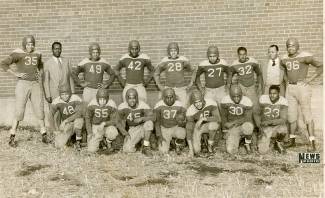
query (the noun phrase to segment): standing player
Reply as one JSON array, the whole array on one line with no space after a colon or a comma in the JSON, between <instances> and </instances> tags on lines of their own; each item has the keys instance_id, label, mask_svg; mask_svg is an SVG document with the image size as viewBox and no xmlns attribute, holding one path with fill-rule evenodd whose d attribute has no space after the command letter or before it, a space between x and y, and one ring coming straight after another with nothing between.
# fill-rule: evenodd
<instances>
[{"instance_id":1,"label":"standing player","mask_svg":"<svg viewBox=\"0 0 325 198\"><path fill-rule=\"evenodd\" d=\"M238 84L241 88L243 95L247 96L252 102L253 104L253 110L254 120L258 119L254 117L258 115L259 110L258 103L258 93L262 93L264 89L264 85L262 75L259 64L258 63L254 58L250 57L247 56L247 49L244 47L239 47L237 50L238 57L239 59L233 62L231 66L231 70L232 74L237 74L238 78ZM255 73L257 78L257 82L255 82L255 79L254 74Z\"/></svg>"},{"instance_id":2,"label":"standing player","mask_svg":"<svg viewBox=\"0 0 325 198\"><path fill-rule=\"evenodd\" d=\"M22 43L22 49L17 49L12 52L9 56L2 61L0 66L2 67L4 71L7 71L18 78L18 80L15 91L15 96L16 100L15 105L15 114L10 131L10 138L9 145L13 147L17 146L15 139L15 135L19 122L23 120L26 107L26 103L28 99L30 100L34 113L38 120L38 124L40 127L40 131L42 135L42 142L47 143L49 142L46 133L46 129L44 123L43 95L42 86L42 78L43 66L41 53L35 50L35 38L31 35L27 35L29 36L24 37ZM15 70L10 68L11 64L16 64L17 69Z\"/></svg>"},{"instance_id":3,"label":"standing player","mask_svg":"<svg viewBox=\"0 0 325 198\"><path fill-rule=\"evenodd\" d=\"M117 135L118 135L118 131L116 127L118 127L123 134L127 136L127 132L118 125L117 118L117 108L115 102L109 98L109 94L107 89L101 88L97 90L96 96L88 105L85 118L86 122L86 127L89 138L88 145L88 152L94 152L98 151L99 147L100 141L102 141L104 136L105 136L107 144L107 149L110 150L111 148L111 142L116 139Z\"/></svg>"},{"instance_id":4,"label":"standing player","mask_svg":"<svg viewBox=\"0 0 325 198\"><path fill-rule=\"evenodd\" d=\"M192 104L188 109L186 113L186 118L187 122L186 126L187 134L187 138L189 146L190 152L189 154L192 156L199 153L201 150L201 138L202 134L207 133L209 134L208 145L208 150L211 154L213 152L213 148L214 140L216 134L220 127L221 121L219 113L218 106L216 102L210 99L204 99L204 98L200 91L196 90L191 95L191 100Z\"/></svg>"},{"instance_id":5,"label":"standing player","mask_svg":"<svg viewBox=\"0 0 325 198\"><path fill-rule=\"evenodd\" d=\"M221 102L221 116L223 125L228 131L226 142L226 149L228 153L233 154L238 153L239 144L242 137L244 138L245 142L245 148L247 153L251 153L251 145L252 135L254 127L252 123L252 108L253 104L249 98L243 95L241 88L237 85L232 85L230 89L230 94L223 98Z\"/></svg>"},{"instance_id":6,"label":"standing player","mask_svg":"<svg viewBox=\"0 0 325 198\"><path fill-rule=\"evenodd\" d=\"M283 140L288 132L287 127L286 122L287 124L288 103L286 99L282 96L280 96L280 87L276 85L271 85L269 89L269 95L262 95L259 100L260 105L261 109L260 116L260 120L256 123L258 128L263 132L262 138L259 140L258 147L260 153L263 154L269 151L270 140L272 136L276 138L275 147L280 153L284 153L285 151L282 144Z\"/></svg>"},{"instance_id":7,"label":"standing player","mask_svg":"<svg viewBox=\"0 0 325 198\"><path fill-rule=\"evenodd\" d=\"M149 83L153 77L154 69L151 63L149 56L143 53L140 54L140 46L139 41L135 40L131 40L128 49L129 53L124 55L123 55L116 66L116 74L119 81L122 85L124 87L122 95L123 97L123 101L125 101L125 95L127 90L132 88L136 89L139 95L139 99L145 102L147 101L147 94L145 88ZM126 79L123 79L119 71L124 67L126 71ZM148 75L147 80L144 80L144 69L146 66L149 71Z\"/></svg>"},{"instance_id":8,"label":"standing player","mask_svg":"<svg viewBox=\"0 0 325 198\"><path fill-rule=\"evenodd\" d=\"M160 143L159 150L164 153L168 153L170 145L171 138L176 138L175 145L176 143L176 150L177 154L180 154L180 145L179 141L185 139L186 136L185 123L186 110L183 105L180 101L176 100L176 96L175 91L171 88L165 88L162 93L162 99L155 106L154 111L156 120L155 125L156 133L158 137Z\"/></svg>"},{"instance_id":9,"label":"standing player","mask_svg":"<svg viewBox=\"0 0 325 198\"><path fill-rule=\"evenodd\" d=\"M73 134L76 134L76 149L80 152L80 142L82 138L81 132L83 125L82 110L83 112L82 102L81 98L77 95L71 93L70 85L66 84L59 87L59 97L55 98L52 103L50 109L50 117L54 122L55 130L60 132L55 136L55 146L59 148L64 147ZM54 119L55 112L59 112L61 119L59 123L58 120Z\"/></svg>"},{"instance_id":10,"label":"standing player","mask_svg":"<svg viewBox=\"0 0 325 198\"><path fill-rule=\"evenodd\" d=\"M301 108L302 115L307 128L308 134L309 134L310 146L309 150L314 151L316 150L315 136L314 131L314 122L312 118L311 107L311 88L309 84L311 82L323 72L323 63L316 61L313 55L307 52L299 52L299 43L297 39L293 38L289 38L286 43L287 50L288 54L282 57L281 62L282 65L285 70L286 78L288 82L287 89L287 94L286 94L289 106L288 111L289 130L290 138L287 147L295 146L295 141L297 126L297 120L298 108ZM313 76L307 79L308 69L310 65L318 68Z\"/></svg>"},{"instance_id":11,"label":"standing player","mask_svg":"<svg viewBox=\"0 0 325 198\"><path fill-rule=\"evenodd\" d=\"M157 67L154 74L154 78L157 84L158 88L162 91L165 87L160 82L160 74L165 71L166 77L166 87L173 88L178 98L185 107L188 103L187 90L192 86L195 79L195 75L194 68L190 64L187 58L183 56L179 56L179 47L177 43L171 41L167 48L167 56L163 58ZM193 72L192 77L190 82L186 87L185 80L184 71Z\"/></svg>"},{"instance_id":12,"label":"standing player","mask_svg":"<svg viewBox=\"0 0 325 198\"><path fill-rule=\"evenodd\" d=\"M111 67L106 60L100 57L101 51L100 47L98 43L92 43L89 47L90 58L86 58L82 60L74 70L73 69L72 76L76 83L84 88L83 93L83 101L88 104L91 100L95 98L98 88L107 88L111 85L115 78L115 74ZM103 82L103 77L105 71L110 76L108 81ZM84 74L84 81L81 81L78 76L82 71Z\"/></svg>"},{"instance_id":13,"label":"standing player","mask_svg":"<svg viewBox=\"0 0 325 198\"><path fill-rule=\"evenodd\" d=\"M142 151L146 156L151 156L152 154L150 150L150 144L149 139L154 126L153 122L154 118L153 113L149 106L144 102L138 99L138 93L134 88L130 88L126 93L126 102L124 102L118 106L119 116L121 120L123 127L127 129L130 136L129 138L125 138L123 149L124 152L135 152L136 150L135 146L144 138Z\"/></svg>"},{"instance_id":14,"label":"standing player","mask_svg":"<svg viewBox=\"0 0 325 198\"><path fill-rule=\"evenodd\" d=\"M208 47L207 56L208 60L203 61L199 64L198 69L196 75L196 84L201 92L205 95L205 98L209 98L215 101L220 104L221 100L226 94L226 93L229 88L231 83L230 70L227 63L224 59L219 58L219 52L217 46L212 45ZM204 73L205 81L205 87L203 87L200 78L200 77ZM227 88L224 77L225 73L227 76Z\"/></svg>"}]
</instances>

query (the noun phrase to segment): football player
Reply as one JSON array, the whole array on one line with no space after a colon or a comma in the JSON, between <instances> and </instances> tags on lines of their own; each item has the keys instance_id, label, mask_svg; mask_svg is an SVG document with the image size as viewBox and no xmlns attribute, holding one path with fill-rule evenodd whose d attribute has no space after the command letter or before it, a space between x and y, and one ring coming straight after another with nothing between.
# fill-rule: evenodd
<instances>
[{"instance_id":1,"label":"football player","mask_svg":"<svg viewBox=\"0 0 325 198\"><path fill-rule=\"evenodd\" d=\"M133 88L137 90L139 97L139 99L145 102L147 101L147 94L145 88L153 78L154 68L151 63L149 56L143 53L140 53L140 46L139 41L133 40L129 42L128 49L129 53L122 56L115 68L116 74L118 80L124 88L122 95L125 102L125 96L126 92L129 88ZM120 73L121 68L125 68L126 74L126 79L123 79ZM145 67L150 71L146 80L144 80L144 69Z\"/></svg>"},{"instance_id":2,"label":"football player","mask_svg":"<svg viewBox=\"0 0 325 198\"><path fill-rule=\"evenodd\" d=\"M160 91L164 90L165 86L162 85L160 81L160 74L165 71L166 79L166 86L174 89L177 96L184 106L187 106L188 102L187 90L192 86L195 79L195 74L194 69L187 58L179 55L179 48L178 43L174 42L170 42L167 48L167 56L163 58L156 68L154 75L155 81ZM190 83L186 85L184 73L185 71L192 72L192 77Z\"/></svg>"},{"instance_id":3,"label":"football player","mask_svg":"<svg viewBox=\"0 0 325 198\"><path fill-rule=\"evenodd\" d=\"M191 99L192 105L187 109L186 116L187 123L186 125L188 145L189 145L189 152L190 156L198 155L201 150L201 137L203 133L208 133L209 137L208 142L208 149L209 153L213 153L213 149L214 139L216 134L220 127L221 121L218 106L216 102L210 99L205 99L200 91L194 90L191 95Z\"/></svg>"},{"instance_id":4,"label":"football player","mask_svg":"<svg viewBox=\"0 0 325 198\"><path fill-rule=\"evenodd\" d=\"M258 148L260 153L263 154L267 153L269 149L271 136L276 138L275 145L275 149L280 153L285 153L285 150L282 144L285 137L287 133L287 127L286 122L287 124L288 103L286 99L282 96L280 96L280 87L276 85L271 85L269 89L269 95L262 95L259 100L260 105L261 109L260 115L260 119L258 119L257 126L263 133L261 138L258 143Z\"/></svg>"},{"instance_id":5,"label":"football player","mask_svg":"<svg viewBox=\"0 0 325 198\"><path fill-rule=\"evenodd\" d=\"M176 143L176 153L180 155L181 147L179 141L185 140L186 134L185 126L186 122L185 118L186 114L186 109L180 101L176 100L176 96L175 91L171 88L165 88L162 93L162 100L158 101L158 102L155 106L154 110L156 122L155 120L155 129L159 142L159 150L163 153L168 153L170 145L171 138L176 138L175 145Z\"/></svg>"},{"instance_id":6,"label":"football player","mask_svg":"<svg viewBox=\"0 0 325 198\"><path fill-rule=\"evenodd\" d=\"M101 49L98 43L93 43L89 45L89 53L90 57L82 60L72 72L72 76L75 82L79 85L84 88L83 93L83 101L88 104L91 100L95 98L96 95L99 88L107 88L111 85L115 78L115 74L113 70L110 66L105 59L100 57ZM103 82L103 77L105 71L109 75L109 79L105 82ZM78 76L82 71L84 74L84 81L81 81Z\"/></svg>"},{"instance_id":7,"label":"football player","mask_svg":"<svg viewBox=\"0 0 325 198\"><path fill-rule=\"evenodd\" d=\"M33 111L38 121L38 125L40 126L40 131L42 135L42 142L46 143L50 142L47 137L46 129L44 124L43 93L43 82L42 76L43 68L42 57L41 53L35 50L35 39L32 35L28 35L23 38L22 44L22 48L16 49L7 57L0 63L2 69L17 77L18 79L15 91L15 114L10 131L10 138L9 145L12 147L16 147L17 143L15 139L16 130L19 124L19 122L23 120L26 107L27 100L30 100ZM16 69L10 68L12 64L16 64Z\"/></svg>"},{"instance_id":8,"label":"football player","mask_svg":"<svg viewBox=\"0 0 325 198\"><path fill-rule=\"evenodd\" d=\"M238 82L237 82L239 86L240 86L243 93L243 95L247 96L252 102L253 104L253 110L254 120L256 120L255 116L258 116L259 110L258 98L258 94L263 92L264 88L264 85L262 75L259 64L254 58L250 57L247 56L247 49L244 47L239 47L237 50L238 60L236 60L232 63L231 68L231 73L230 77L237 73ZM255 74L257 79L255 80L254 74ZM232 82L232 79L229 81Z\"/></svg>"},{"instance_id":9,"label":"football player","mask_svg":"<svg viewBox=\"0 0 325 198\"><path fill-rule=\"evenodd\" d=\"M152 111L148 105L144 102L138 99L138 92L133 88L129 88L126 93L126 101L119 105L118 107L120 122L122 122L123 127L128 129L129 138L125 138L123 148L123 152L135 152L136 150L135 146L144 138L143 144L142 153L148 156L152 155L150 148L150 144L149 139L154 127L153 120L154 122L154 116Z\"/></svg>"},{"instance_id":10,"label":"football player","mask_svg":"<svg viewBox=\"0 0 325 198\"><path fill-rule=\"evenodd\" d=\"M222 98L227 95L228 90L231 83L230 72L229 67L227 63L224 59L219 58L219 51L217 46L212 45L208 47L207 56L208 60L203 61L199 64L198 69L196 75L196 84L200 91L204 94L205 98L209 98L215 101L220 104ZM202 85L200 77L204 73L205 81L205 86ZM224 78L225 74L227 77L227 84Z\"/></svg>"},{"instance_id":11,"label":"football player","mask_svg":"<svg viewBox=\"0 0 325 198\"><path fill-rule=\"evenodd\" d=\"M311 96L312 92L311 88L309 84L317 77L323 72L323 63L319 62L315 59L313 55L307 52L299 51L299 43L297 39L293 38L289 38L286 43L287 51L288 53L281 58L281 63L285 72L287 83L287 89L286 96L289 104L288 109L289 132L290 136L289 143L285 146L290 147L295 146L295 142L297 126L297 120L298 108L301 108L303 119L306 125L309 136L310 144L309 151L315 151L316 147L314 129L314 122L312 118L311 107ZM307 80L308 69L310 65L311 65L317 68L316 73Z\"/></svg>"},{"instance_id":12,"label":"football player","mask_svg":"<svg viewBox=\"0 0 325 198\"><path fill-rule=\"evenodd\" d=\"M82 138L81 133L84 121L82 115L83 107L81 98L77 95L71 93L70 85L64 85L59 87L59 97L55 98L52 103L50 107L50 117L54 122L56 132L55 137L55 145L58 149L64 147L73 134L76 134L76 149L80 152L80 142ZM59 112L61 120L61 125L59 121L54 118L55 112Z\"/></svg>"},{"instance_id":13,"label":"football player","mask_svg":"<svg viewBox=\"0 0 325 198\"><path fill-rule=\"evenodd\" d=\"M127 136L128 134L119 124L117 120L118 118L117 108L116 104L113 100L109 99L109 94L107 89L101 88L97 90L96 96L87 106L85 119L86 121L86 128L88 135L89 139L88 144L88 151L93 153L98 151L100 143L105 136L107 150L110 151L111 149L111 142L117 138L118 134L118 128L123 135Z\"/></svg>"},{"instance_id":14,"label":"football player","mask_svg":"<svg viewBox=\"0 0 325 198\"><path fill-rule=\"evenodd\" d=\"M252 123L252 108L253 104L249 98L243 95L241 88L237 85L232 85L230 89L229 95L225 96L221 102L221 116L223 125L228 131L226 141L226 149L228 153L233 154L238 153L239 144L242 137L245 141L245 148L247 153L251 153L251 145L252 135L254 127Z\"/></svg>"}]
</instances>

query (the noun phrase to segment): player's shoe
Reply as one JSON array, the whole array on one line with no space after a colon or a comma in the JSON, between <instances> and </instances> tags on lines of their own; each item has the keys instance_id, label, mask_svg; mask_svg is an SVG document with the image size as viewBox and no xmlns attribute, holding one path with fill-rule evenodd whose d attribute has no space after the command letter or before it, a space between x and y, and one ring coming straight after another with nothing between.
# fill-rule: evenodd
<instances>
[{"instance_id":1,"label":"player's shoe","mask_svg":"<svg viewBox=\"0 0 325 198\"><path fill-rule=\"evenodd\" d=\"M50 141L48 137L47 133L43 133L42 136L42 142L46 144L50 143Z\"/></svg>"},{"instance_id":2,"label":"player's shoe","mask_svg":"<svg viewBox=\"0 0 325 198\"><path fill-rule=\"evenodd\" d=\"M10 135L10 137L9 146L14 148L17 147L17 142L15 140L15 135Z\"/></svg>"},{"instance_id":3,"label":"player's shoe","mask_svg":"<svg viewBox=\"0 0 325 198\"><path fill-rule=\"evenodd\" d=\"M213 153L213 144L209 144L208 142L207 148L209 153Z\"/></svg>"},{"instance_id":4,"label":"player's shoe","mask_svg":"<svg viewBox=\"0 0 325 198\"><path fill-rule=\"evenodd\" d=\"M247 154L251 154L252 153L251 144L249 143L245 143L244 146L247 153Z\"/></svg>"},{"instance_id":5,"label":"player's shoe","mask_svg":"<svg viewBox=\"0 0 325 198\"><path fill-rule=\"evenodd\" d=\"M295 139L296 138L289 138L289 141L285 143L285 147L287 148L291 147L295 147L296 146Z\"/></svg>"},{"instance_id":6,"label":"player's shoe","mask_svg":"<svg viewBox=\"0 0 325 198\"><path fill-rule=\"evenodd\" d=\"M77 151L81 151L81 141L79 140L77 140L75 146L75 147Z\"/></svg>"},{"instance_id":7,"label":"player's shoe","mask_svg":"<svg viewBox=\"0 0 325 198\"><path fill-rule=\"evenodd\" d=\"M150 149L150 146L143 146L142 151L143 154L149 157L153 156L153 155Z\"/></svg>"},{"instance_id":8,"label":"player's shoe","mask_svg":"<svg viewBox=\"0 0 325 198\"><path fill-rule=\"evenodd\" d=\"M314 152L318 149L316 149L316 144L315 140L312 140L309 145L308 148L308 152Z\"/></svg>"},{"instance_id":9,"label":"player's shoe","mask_svg":"<svg viewBox=\"0 0 325 198\"><path fill-rule=\"evenodd\" d=\"M275 140L274 146L275 150L276 150L281 154L285 154L286 152L285 148L283 146L282 142L276 141Z\"/></svg>"}]
</instances>

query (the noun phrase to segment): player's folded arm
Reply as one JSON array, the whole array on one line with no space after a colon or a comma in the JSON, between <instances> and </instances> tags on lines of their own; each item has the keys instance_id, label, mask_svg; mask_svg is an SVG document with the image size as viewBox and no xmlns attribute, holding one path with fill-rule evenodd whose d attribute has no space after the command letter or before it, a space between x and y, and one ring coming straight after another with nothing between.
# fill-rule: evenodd
<instances>
[{"instance_id":1,"label":"player's folded arm","mask_svg":"<svg viewBox=\"0 0 325 198\"><path fill-rule=\"evenodd\" d=\"M218 108L219 107L215 107L213 111L210 113L213 114L209 117L207 117L207 121L210 122L216 122L220 123L221 122L221 118Z\"/></svg>"},{"instance_id":2,"label":"player's folded arm","mask_svg":"<svg viewBox=\"0 0 325 198\"><path fill-rule=\"evenodd\" d=\"M186 119L187 120L186 127L186 136L188 140L192 140L193 136L194 129L195 125L195 122L193 116L187 116Z\"/></svg>"},{"instance_id":3,"label":"player's folded arm","mask_svg":"<svg viewBox=\"0 0 325 198\"><path fill-rule=\"evenodd\" d=\"M147 60L145 65L147 68L149 72L148 73L147 78L144 82L144 85L147 86L153 78L154 77L155 67L152 65L151 60Z\"/></svg>"},{"instance_id":4,"label":"player's folded arm","mask_svg":"<svg viewBox=\"0 0 325 198\"><path fill-rule=\"evenodd\" d=\"M155 120L155 128L156 136L158 137L162 137L161 128L161 119L160 112L160 108L158 108L154 110Z\"/></svg>"},{"instance_id":5,"label":"player's folded arm","mask_svg":"<svg viewBox=\"0 0 325 198\"><path fill-rule=\"evenodd\" d=\"M82 67L78 65L78 66L73 68L71 74L71 76L76 84L80 85L82 81L80 80L78 76L80 74L78 73L84 72L84 71L83 67Z\"/></svg>"},{"instance_id":6,"label":"player's folded arm","mask_svg":"<svg viewBox=\"0 0 325 198\"><path fill-rule=\"evenodd\" d=\"M116 77L115 72L110 65L107 64L107 66L105 70L108 75L109 75L109 79L103 83L105 87L106 88L110 86L112 84Z\"/></svg>"},{"instance_id":7,"label":"player's folded arm","mask_svg":"<svg viewBox=\"0 0 325 198\"><path fill-rule=\"evenodd\" d=\"M225 125L227 122L227 105L225 104L221 104L220 107L220 114L222 126L226 126Z\"/></svg>"},{"instance_id":8,"label":"player's folded arm","mask_svg":"<svg viewBox=\"0 0 325 198\"><path fill-rule=\"evenodd\" d=\"M58 110L58 106L54 104L50 104L50 108L49 112L50 120L54 121L54 126L55 130L59 130L59 124L57 119L54 119L55 115L55 114Z\"/></svg>"},{"instance_id":9,"label":"player's folded arm","mask_svg":"<svg viewBox=\"0 0 325 198\"><path fill-rule=\"evenodd\" d=\"M281 106L280 109L280 117L279 119L275 119L271 121L271 124L276 126L278 125L282 125L287 123L287 121L288 107L286 106Z\"/></svg>"},{"instance_id":10,"label":"player's folded arm","mask_svg":"<svg viewBox=\"0 0 325 198\"><path fill-rule=\"evenodd\" d=\"M91 107L87 107L85 111L85 122L86 126L87 134L92 134L92 121L94 113L94 109L90 106Z\"/></svg>"},{"instance_id":11,"label":"player's folded arm","mask_svg":"<svg viewBox=\"0 0 325 198\"><path fill-rule=\"evenodd\" d=\"M202 66L201 68L199 65L196 73L195 83L199 90L202 92L203 88L202 84L201 79L200 77L203 72Z\"/></svg>"}]
</instances>

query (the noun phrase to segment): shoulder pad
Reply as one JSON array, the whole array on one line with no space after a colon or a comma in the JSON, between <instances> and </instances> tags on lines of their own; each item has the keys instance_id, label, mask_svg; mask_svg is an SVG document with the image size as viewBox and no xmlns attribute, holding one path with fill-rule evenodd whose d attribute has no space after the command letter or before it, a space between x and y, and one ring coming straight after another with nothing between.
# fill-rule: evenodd
<instances>
[{"instance_id":1,"label":"shoulder pad","mask_svg":"<svg viewBox=\"0 0 325 198\"><path fill-rule=\"evenodd\" d=\"M184 56L179 56L178 60L177 58L176 60L186 61L190 61Z\"/></svg>"},{"instance_id":2,"label":"shoulder pad","mask_svg":"<svg viewBox=\"0 0 325 198\"><path fill-rule=\"evenodd\" d=\"M149 60L150 60L150 58L147 54L141 53L138 58Z\"/></svg>"},{"instance_id":3,"label":"shoulder pad","mask_svg":"<svg viewBox=\"0 0 325 198\"><path fill-rule=\"evenodd\" d=\"M64 103L65 102L61 100L60 96L59 96L55 98L52 103L54 105L56 105L60 103Z\"/></svg>"},{"instance_id":4,"label":"shoulder pad","mask_svg":"<svg viewBox=\"0 0 325 198\"><path fill-rule=\"evenodd\" d=\"M185 108L184 104L180 101L178 100L177 99L173 105L174 106L178 107L182 107Z\"/></svg>"},{"instance_id":5,"label":"shoulder pad","mask_svg":"<svg viewBox=\"0 0 325 198\"><path fill-rule=\"evenodd\" d=\"M72 94L70 100L70 102L75 101L82 102L82 100L78 95L74 94Z\"/></svg>"},{"instance_id":6,"label":"shoulder pad","mask_svg":"<svg viewBox=\"0 0 325 198\"><path fill-rule=\"evenodd\" d=\"M98 106L98 104L96 98L92 99L88 105L89 106L95 105Z\"/></svg>"},{"instance_id":7,"label":"shoulder pad","mask_svg":"<svg viewBox=\"0 0 325 198\"><path fill-rule=\"evenodd\" d=\"M97 62L101 62L107 64L108 64L108 63L105 58L99 58L101 59Z\"/></svg>"},{"instance_id":8,"label":"shoulder pad","mask_svg":"<svg viewBox=\"0 0 325 198\"><path fill-rule=\"evenodd\" d=\"M132 58L128 55L130 54L125 53L127 54L125 54L119 59L122 60L126 58Z\"/></svg>"},{"instance_id":9,"label":"shoulder pad","mask_svg":"<svg viewBox=\"0 0 325 198\"><path fill-rule=\"evenodd\" d=\"M89 58L85 58L80 62L79 61L78 66L81 66L92 61L89 60Z\"/></svg>"},{"instance_id":10,"label":"shoulder pad","mask_svg":"<svg viewBox=\"0 0 325 198\"><path fill-rule=\"evenodd\" d=\"M14 52L11 53L26 53L22 50L24 49L18 48L12 51Z\"/></svg>"},{"instance_id":11,"label":"shoulder pad","mask_svg":"<svg viewBox=\"0 0 325 198\"><path fill-rule=\"evenodd\" d=\"M252 101L246 96L243 96L241 102L239 103L245 106L252 107L253 105Z\"/></svg>"},{"instance_id":12,"label":"shoulder pad","mask_svg":"<svg viewBox=\"0 0 325 198\"><path fill-rule=\"evenodd\" d=\"M220 59L220 62L217 64L220 64L228 66L228 64L226 60L224 59Z\"/></svg>"},{"instance_id":13,"label":"shoulder pad","mask_svg":"<svg viewBox=\"0 0 325 198\"><path fill-rule=\"evenodd\" d=\"M115 102L111 99L109 99L106 105L107 106L114 107L112 108L117 108L117 106Z\"/></svg>"},{"instance_id":14,"label":"shoulder pad","mask_svg":"<svg viewBox=\"0 0 325 198\"><path fill-rule=\"evenodd\" d=\"M166 56L163 58L162 59L159 64L169 61L168 57Z\"/></svg>"},{"instance_id":15,"label":"shoulder pad","mask_svg":"<svg viewBox=\"0 0 325 198\"><path fill-rule=\"evenodd\" d=\"M241 64L238 60L236 60L232 62L231 66L232 66L236 65Z\"/></svg>"},{"instance_id":16,"label":"shoulder pad","mask_svg":"<svg viewBox=\"0 0 325 198\"><path fill-rule=\"evenodd\" d=\"M207 66L212 64L207 60L203 60L205 61L201 61L199 64L199 66Z\"/></svg>"},{"instance_id":17,"label":"shoulder pad","mask_svg":"<svg viewBox=\"0 0 325 198\"><path fill-rule=\"evenodd\" d=\"M191 105L189 105L191 106L187 109L186 114L187 117L192 116L197 112L197 110L193 104Z\"/></svg>"},{"instance_id":18,"label":"shoulder pad","mask_svg":"<svg viewBox=\"0 0 325 198\"><path fill-rule=\"evenodd\" d=\"M270 95L262 95L259 99L259 103L262 104L270 104L271 102L269 96Z\"/></svg>"},{"instance_id":19,"label":"shoulder pad","mask_svg":"<svg viewBox=\"0 0 325 198\"><path fill-rule=\"evenodd\" d=\"M278 102L277 103L281 105L288 106L288 102L287 99L282 96L280 96L280 98Z\"/></svg>"},{"instance_id":20,"label":"shoulder pad","mask_svg":"<svg viewBox=\"0 0 325 198\"><path fill-rule=\"evenodd\" d=\"M255 58L251 57L249 57L248 62L250 62L258 64L258 62Z\"/></svg>"},{"instance_id":21,"label":"shoulder pad","mask_svg":"<svg viewBox=\"0 0 325 198\"><path fill-rule=\"evenodd\" d=\"M299 53L297 57L307 57L314 56L312 54L308 52L303 51Z\"/></svg>"},{"instance_id":22,"label":"shoulder pad","mask_svg":"<svg viewBox=\"0 0 325 198\"><path fill-rule=\"evenodd\" d=\"M127 102L125 102L121 103L118 107L118 110L123 110L121 109L129 108Z\"/></svg>"},{"instance_id":23,"label":"shoulder pad","mask_svg":"<svg viewBox=\"0 0 325 198\"><path fill-rule=\"evenodd\" d=\"M151 109L148 104L147 104L144 102L140 100L139 103L137 110L138 109Z\"/></svg>"},{"instance_id":24,"label":"shoulder pad","mask_svg":"<svg viewBox=\"0 0 325 198\"><path fill-rule=\"evenodd\" d=\"M161 100L157 102L154 108L155 109L156 109L162 106L166 106L164 102L162 101L164 100Z\"/></svg>"},{"instance_id":25,"label":"shoulder pad","mask_svg":"<svg viewBox=\"0 0 325 198\"><path fill-rule=\"evenodd\" d=\"M209 99L205 99L206 103L206 106L214 106L218 107L218 104L213 100Z\"/></svg>"},{"instance_id":26,"label":"shoulder pad","mask_svg":"<svg viewBox=\"0 0 325 198\"><path fill-rule=\"evenodd\" d=\"M223 97L221 101L221 104L226 104L233 103L232 99L231 101L230 95L226 95L228 96Z\"/></svg>"}]
</instances>

